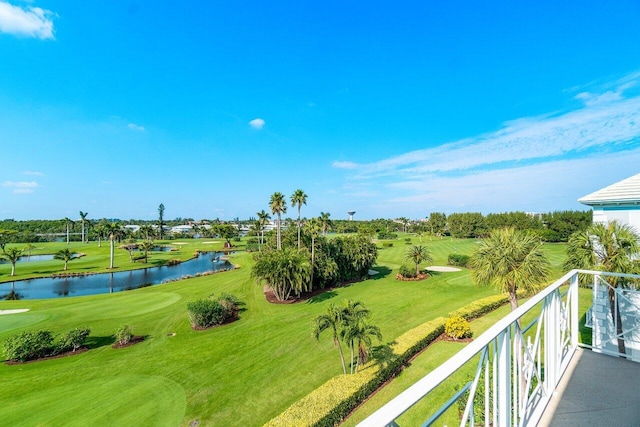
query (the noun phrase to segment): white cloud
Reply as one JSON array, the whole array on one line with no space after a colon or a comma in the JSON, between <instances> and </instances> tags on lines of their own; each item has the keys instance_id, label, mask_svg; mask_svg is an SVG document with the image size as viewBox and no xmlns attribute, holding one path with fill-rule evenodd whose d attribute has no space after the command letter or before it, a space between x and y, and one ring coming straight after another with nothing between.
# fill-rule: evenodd
<instances>
[{"instance_id":1,"label":"white cloud","mask_svg":"<svg viewBox=\"0 0 640 427\"><path fill-rule=\"evenodd\" d=\"M25 171L21 173L24 175L37 176L44 176L44 173L35 171Z\"/></svg>"},{"instance_id":2,"label":"white cloud","mask_svg":"<svg viewBox=\"0 0 640 427\"><path fill-rule=\"evenodd\" d=\"M144 132L145 130L145 128L143 126L132 123L129 123L127 126L129 129L140 132Z\"/></svg>"},{"instance_id":3,"label":"white cloud","mask_svg":"<svg viewBox=\"0 0 640 427\"><path fill-rule=\"evenodd\" d=\"M34 181L17 181L19 182L13 181L4 181L2 187L13 188L13 194L24 194L33 193L34 189L38 187L38 183Z\"/></svg>"},{"instance_id":4,"label":"white cloud","mask_svg":"<svg viewBox=\"0 0 640 427\"><path fill-rule=\"evenodd\" d=\"M28 7L25 9L13 5L5 1L0 1L0 32L21 36L38 38L43 39L54 39L53 22L50 17L55 15L50 11L35 7Z\"/></svg>"},{"instance_id":5,"label":"white cloud","mask_svg":"<svg viewBox=\"0 0 640 427\"><path fill-rule=\"evenodd\" d=\"M359 166L356 163L348 161L335 161L332 163L332 167L340 169L355 169Z\"/></svg>"},{"instance_id":6,"label":"white cloud","mask_svg":"<svg viewBox=\"0 0 640 427\"><path fill-rule=\"evenodd\" d=\"M263 128L265 124L265 122L263 119L259 118L252 119L254 120L249 121L249 124L252 128L257 129L259 130Z\"/></svg>"},{"instance_id":7,"label":"white cloud","mask_svg":"<svg viewBox=\"0 0 640 427\"><path fill-rule=\"evenodd\" d=\"M640 73L634 73L608 85L601 85L601 93L583 88L576 97L584 102L583 106L573 111L523 118L505 123L499 130L434 147L414 151L368 164L358 164L346 161L334 162L332 166L354 169L343 189L353 196L365 197L370 191L369 203L377 209L417 209L423 212L435 209L492 212L503 210L533 210L571 206L578 207L577 198L639 172L640 154L640 94L629 89L640 83Z\"/></svg>"}]
</instances>

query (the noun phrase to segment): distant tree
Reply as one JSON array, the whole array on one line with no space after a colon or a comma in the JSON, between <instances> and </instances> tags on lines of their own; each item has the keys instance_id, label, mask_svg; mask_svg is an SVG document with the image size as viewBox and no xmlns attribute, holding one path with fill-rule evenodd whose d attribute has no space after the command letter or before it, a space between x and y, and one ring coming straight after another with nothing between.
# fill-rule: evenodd
<instances>
[{"instance_id":1,"label":"distant tree","mask_svg":"<svg viewBox=\"0 0 640 427\"><path fill-rule=\"evenodd\" d=\"M164 224L165 226L164 219L163 220L164 216L165 207L163 203L161 203L158 208L159 218L158 222L158 226L159 232L158 232L160 240L162 240L164 236Z\"/></svg>"},{"instance_id":2,"label":"distant tree","mask_svg":"<svg viewBox=\"0 0 640 427\"><path fill-rule=\"evenodd\" d=\"M115 242L115 241L121 239L124 235L122 228L118 223L112 222L106 224L106 231L109 237L110 243L110 269L114 269Z\"/></svg>"},{"instance_id":3,"label":"distant tree","mask_svg":"<svg viewBox=\"0 0 640 427\"><path fill-rule=\"evenodd\" d=\"M139 244L139 248L143 251L144 255L144 262L148 264L148 255L149 251L153 250L154 246L154 245L153 241L149 240L144 240L143 242Z\"/></svg>"},{"instance_id":4,"label":"distant tree","mask_svg":"<svg viewBox=\"0 0 640 427\"><path fill-rule=\"evenodd\" d=\"M638 273L640 269L640 264L638 260L640 255L640 236L633 227L626 224L622 224L617 221L613 221L607 224L594 223L585 231L576 232L569 239L567 250L568 257L563 266L567 269L579 268L584 269L592 269L610 272L631 273ZM625 284L625 279L616 277L604 277L608 284L608 294L611 313L617 317L617 324L618 348L620 354L626 354L622 325L621 313L615 299L615 289Z\"/></svg>"},{"instance_id":5,"label":"distant tree","mask_svg":"<svg viewBox=\"0 0 640 427\"><path fill-rule=\"evenodd\" d=\"M25 246L24 250L26 250L29 258L31 255L31 251L37 247L30 243L29 243Z\"/></svg>"},{"instance_id":6,"label":"distant tree","mask_svg":"<svg viewBox=\"0 0 640 427\"><path fill-rule=\"evenodd\" d=\"M297 223L298 233L298 249L300 249L301 244L300 240L301 224L301 206L306 204L307 200L307 196L302 189L297 189L291 196L291 207L297 207L298 213Z\"/></svg>"},{"instance_id":7,"label":"distant tree","mask_svg":"<svg viewBox=\"0 0 640 427\"><path fill-rule=\"evenodd\" d=\"M444 213L436 212L432 212L429 217L429 226L431 234L440 236L444 235L446 228L447 222L447 218Z\"/></svg>"},{"instance_id":8,"label":"distant tree","mask_svg":"<svg viewBox=\"0 0 640 427\"><path fill-rule=\"evenodd\" d=\"M407 227L410 223L409 219L405 217L401 217L396 220L401 224L402 230L402 231L406 233L407 231Z\"/></svg>"},{"instance_id":9,"label":"distant tree","mask_svg":"<svg viewBox=\"0 0 640 427\"><path fill-rule=\"evenodd\" d=\"M550 272L550 264L542 251L542 242L535 235L512 228L494 229L487 238L483 240L472 256L471 260L472 272L472 278L477 284L484 285L494 284L502 292L508 292L511 309L515 310L518 306L517 295L517 289L523 289L529 292L537 291L542 283L546 280Z\"/></svg>"},{"instance_id":10,"label":"distant tree","mask_svg":"<svg viewBox=\"0 0 640 427\"><path fill-rule=\"evenodd\" d=\"M141 237L146 240L150 240L154 237L155 233L153 229L154 228L149 225L144 225L140 226L138 232Z\"/></svg>"},{"instance_id":11,"label":"distant tree","mask_svg":"<svg viewBox=\"0 0 640 427\"><path fill-rule=\"evenodd\" d=\"M67 269L68 262L75 258L76 252L71 251L68 247L59 251L54 255L54 259L58 260L62 260L64 263L64 271L68 270Z\"/></svg>"},{"instance_id":12,"label":"distant tree","mask_svg":"<svg viewBox=\"0 0 640 427\"><path fill-rule=\"evenodd\" d=\"M327 237L326 236L327 231L332 229L333 228L333 224L330 218L330 213L320 212L320 216L319 218L322 230L323 236Z\"/></svg>"},{"instance_id":13,"label":"distant tree","mask_svg":"<svg viewBox=\"0 0 640 427\"><path fill-rule=\"evenodd\" d=\"M260 225L261 241L260 239L261 244L264 244L264 229L266 225L270 219L270 215L264 210L259 211L261 212L257 212L258 217L258 221ZM261 248L258 249L261 250Z\"/></svg>"},{"instance_id":14,"label":"distant tree","mask_svg":"<svg viewBox=\"0 0 640 427\"><path fill-rule=\"evenodd\" d=\"M137 248L138 250L138 245L135 238L128 238L123 247L128 251L130 259L130 263L133 263L133 253Z\"/></svg>"},{"instance_id":15,"label":"distant tree","mask_svg":"<svg viewBox=\"0 0 640 427\"><path fill-rule=\"evenodd\" d=\"M313 272L315 269L315 240L319 237L321 229L320 222L318 218L313 218L305 224L305 229L311 238L311 262L312 266L311 281L313 284Z\"/></svg>"},{"instance_id":16,"label":"distant tree","mask_svg":"<svg viewBox=\"0 0 640 427\"><path fill-rule=\"evenodd\" d=\"M16 247L11 247L7 249L6 249L2 255L2 259L3 258L10 262L12 266L11 272L11 276L15 276L15 266L16 264L23 252L23 250Z\"/></svg>"},{"instance_id":17,"label":"distant tree","mask_svg":"<svg viewBox=\"0 0 640 427\"><path fill-rule=\"evenodd\" d=\"M63 221L65 222L66 228L66 244L69 245L70 228L72 228L75 223L70 219L67 216Z\"/></svg>"},{"instance_id":18,"label":"distant tree","mask_svg":"<svg viewBox=\"0 0 640 427\"><path fill-rule=\"evenodd\" d=\"M5 229L0 229L0 248L3 253L5 252L5 248L7 243L11 240L11 238L17 234L17 231L13 230Z\"/></svg>"},{"instance_id":19,"label":"distant tree","mask_svg":"<svg viewBox=\"0 0 640 427\"><path fill-rule=\"evenodd\" d=\"M85 224L87 223L87 219L86 218L88 214L88 212L84 212L80 211L79 212L81 223L82 228L81 235L82 243L85 243Z\"/></svg>"},{"instance_id":20,"label":"distant tree","mask_svg":"<svg viewBox=\"0 0 640 427\"><path fill-rule=\"evenodd\" d=\"M277 229L277 249L280 250L281 248L281 214L286 213L287 207L284 194L276 192L271 195L270 201L270 205L271 213L277 215L277 221L276 225Z\"/></svg>"},{"instance_id":21,"label":"distant tree","mask_svg":"<svg viewBox=\"0 0 640 427\"><path fill-rule=\"evenodd\" d=\"M416 276L419 275L420 270L419 267L420 263L425 262L423 261L432 262L433 260L427 248L427 247L419 245L415 245L409 249L405 255L405 260L411 260L416 266Z\"/></svg>"}]
</instances>

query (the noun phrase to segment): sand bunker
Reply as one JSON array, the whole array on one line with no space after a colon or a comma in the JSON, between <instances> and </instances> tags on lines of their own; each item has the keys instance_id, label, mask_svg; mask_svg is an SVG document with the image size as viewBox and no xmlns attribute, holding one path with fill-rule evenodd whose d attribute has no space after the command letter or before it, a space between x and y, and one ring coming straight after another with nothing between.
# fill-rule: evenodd
<instances>
[{"instance_id":1,"label":"sand bunker","mask_svg":"<svg viewBox=\"0 0 640 427\"><path fill-rule=\"evenodd\" d=\"M181 242L176 242L174 243L169 244L171 245L186 245L189 243Z\"/></svg>"},{"instance_id":2,"label":"sand bunker","mask_svg":"<svg viewBox=\"0 0 640 427\"><path fill-rule=\"evenodd\" d=\"M4 315L20 313L29 311L29 309L13 309L11 310L0 310L0 315Z\"/></svg>"},{"instance_id":3,"label":"sand bunker","mask_svg":"<svg viewBox=\"0 0 640 427\"><path fill-rule=\"evenodd\" d=\"M201 243L205 244L216 244L221 242L218 241L208 241L204 242Z\"/></svg>"},{"instance_id":4,"label":"sand bunker","mask_svg":"<svg viewBox=\"0 0 640 427\"><path fill-rule=\"evenodd\" d=\"M430 266L425 268L427 270L439 272L453 272L462 271L460 270L462 269L453 267L445 266Z\"/></svg>"}]
</instances>

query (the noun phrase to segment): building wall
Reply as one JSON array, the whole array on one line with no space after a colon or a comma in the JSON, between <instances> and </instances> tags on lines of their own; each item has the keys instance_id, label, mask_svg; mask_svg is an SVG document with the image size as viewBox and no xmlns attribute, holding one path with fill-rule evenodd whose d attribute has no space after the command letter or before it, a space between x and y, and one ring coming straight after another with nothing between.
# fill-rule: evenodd
<instances>
[{"instance_id":1,"label":"building wall","mask_svg":"<svg viewBox=\"0 0 640 427\"><path fill-rule=\"evenodd\" d=\"M608 223L615 220L623 224L627 224L633 227L638 232L640 232L640 206L593 206L593 223Z\"/></svg>"}]
</instances>

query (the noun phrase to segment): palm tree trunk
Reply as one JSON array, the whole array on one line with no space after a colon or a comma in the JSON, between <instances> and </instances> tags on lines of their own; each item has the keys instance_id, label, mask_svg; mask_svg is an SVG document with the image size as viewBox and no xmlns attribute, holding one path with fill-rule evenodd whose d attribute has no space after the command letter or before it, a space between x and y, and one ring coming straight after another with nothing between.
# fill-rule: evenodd
<instances>
[{"instance_id":1,"label":"palm tree trunk","mask_svg":"<svg viewBox=\"0 0 640 427\"><path fill-rule=\"evenodd\" d=\"M277 227L277 249L280 250L281 248L281 217L280 212L278 212Z\"/></svg>"},{"instance_id":2,"label":"palm tree trunk","mask_svg":"<svg viewBox=\"0 0 640 427\"><path fill-rule=\"evenodd\" d=\"M12 265L11 276L14 276L15 274L15 262L12 262Z\"/></svg>"},{"instance_id":3,"label":"palm tree trunk","mask_svg":"<svg viewBox=\"0 0 640 427\"><path fill-rule=\"evenodd\" d=\"M621 315L619 305L615 303L615 290L613 287L609 287L608 291L610 308L612 315L612 321L615 315L615 324L618 349L621 358L626 358L626 348L624 338L624 332L623 332Z\"/></svg>"},{"instance_id":4,"label":"palm tree trunk","mask_svg":"<svg viewBox=\"0 0 640 427\"><path fill-rule=\"evenodd\" d=\"M339 351L340 356L343 370L343 373L346 374L346 366L343 351L340 342L338 338L333 338L336 340Z\"/></svg>"},{"instance_id":5,"label":"palm tree trunk","mask_svg":"<svg viewBox=\"0 0 640 427\"><path fill-rule=\"evenodd\" d=\"M300 234L301 229L300 224L300 206L298 206L298 219L297 223L298 231L298 250L300 250L301 241Z\"/></svg>"},{"instance_id":6,"label":"palm tree trunk","mask_svg":"<svg viewBox=\"0 0 640 427\"><path fill-rule=\"evenodd\" d=\"M114 240L113 236L111 236L110 241L110 269L113 269L114 267Z\"/></svg>"}]
</instances>

